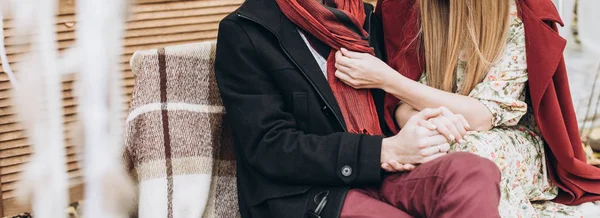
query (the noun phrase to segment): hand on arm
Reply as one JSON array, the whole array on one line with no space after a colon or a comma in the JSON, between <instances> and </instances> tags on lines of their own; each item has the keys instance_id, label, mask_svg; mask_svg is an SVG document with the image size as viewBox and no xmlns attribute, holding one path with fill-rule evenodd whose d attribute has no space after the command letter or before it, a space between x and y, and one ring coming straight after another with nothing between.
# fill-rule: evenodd
<instances>
[{"instance_id":1,"label":"hand on arm","mask_svg":"<svg viewBox=\"0 0 600 218\"><path fill-rule=\"evenodd\" d=\"M421 122L420 125L424 126L428 126L433 129L437 130L440 134L444 135L449 141L454 141L458 142L463 139L464 136L470 128L469 124L462 114L455 114L446 107L440 107L442 112L440 115ZM397 122L400 127L403 128L410 118L419 112L411 106L404 103L399 105L396 111L395 116Z\"/></svg>"},{"instance_id":2,"label":"hand on arm","mask_svg":"<svg viewBox=\"0 0 600 218\"><path fill-rule=\"evenodd\" d=\"M399 74L395 74L390 80L394 81L393 85L387 85L383 88L386 92L395 96L418 110L425 108L438 107L444 107L453 113L459 114L463 115L470 125L467 125L468 130L479 131L485 131L492 128L492 115L489 109L477 99L471 97L439 90L411 80ZM441 120L437 123L446 122L449 122ZM451 123L456 120L450 120Z\"/></svg>"},{"instance_id":3,"label":"hand on arm","mask_svg":"<svg viewBox=\"0 0 600 218\"><path fill-rule=\"evenodd\" d=\"M470 127L464 116L460 114L455 114L446 107L440 107L442 113L440 116L429 119L428 123L432 124L434 129L444 136L450 141L458 142L462 142L467 132Z\"/></svg>"},{"instance_id":4,"label":"hand on arm","mask_svg":"<svg viewBox=\"0 0 600 218\"><path fill-rule=\"evenodd\" d=\"M396 112L397 118L407 120L405 121L398 121L403 127L398 135L389 139L384 139L382 147L382 151L386 151L389 147L386 143L390 143L391 139L401 140L405 140L402 146L409 148L413 145L421 145L419 152L422 158L420 161L410 162L415 160L397 159L383 162L381 167L388 172L411 171L419 164L430 161L447 153L450 148L450 141L461 141L466 133L466 127L468 124L463 116L452 113L449 109L442 107L435 109L426 109L421 112L416 111L410 106L405 104L401 104ZM382 153L382 161L389 156ZM433 145L428 142L435 142ZM453 135L458 136L453 139Z\"/></svg>"}]
</instances>

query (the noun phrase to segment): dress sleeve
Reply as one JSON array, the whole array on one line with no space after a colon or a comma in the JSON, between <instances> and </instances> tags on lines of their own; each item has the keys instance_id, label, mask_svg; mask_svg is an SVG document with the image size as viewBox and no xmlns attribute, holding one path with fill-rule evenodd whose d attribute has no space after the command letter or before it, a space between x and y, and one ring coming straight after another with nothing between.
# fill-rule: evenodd
<instances>
[{"instance_id":1,"label":"dress sleeve","mask_svg":"<svg viewBox=\"0 0 600 218\"><path fill-rule=\"evenodd\" d=\"M524 28L521 21L516 18L510 28L507 44L502 56L496 65L491 68L483 81L479 84L470 92L469 96L478 99L489 109L493 116L492 123L493 127L504 126L514 126L518 124L520 120L527 112L527 104L524 102L525 98L524 92L528 78L526 56Z\"/></svg>"}]
</instances>

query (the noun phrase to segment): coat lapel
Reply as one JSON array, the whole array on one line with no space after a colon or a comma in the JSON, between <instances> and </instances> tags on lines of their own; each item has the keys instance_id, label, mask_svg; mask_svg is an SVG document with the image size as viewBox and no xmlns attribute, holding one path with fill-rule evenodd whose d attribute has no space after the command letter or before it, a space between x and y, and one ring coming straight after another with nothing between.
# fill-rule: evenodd
<instances>
[{"instance_id":1,"label":"coat lapel","mask_svg":"<svg viewBox=\"0 0 600 218\"><path fill-rule=\"evenodd\" d=\"M566 46L566 40L559 35L556 29L556 23L563 24L552 2L547 0L523 0L520 4L520 15L524 23L526 40L527 59L530 91L533 109L537 112L542 98L556 71L563 57L563 52ZM535 7L529 7L530 4L535 4Z\"/></svg>"},{"instance_id":2,"label":"coat lapel","mask_svg":"<svg viewBox=\"0 0 600 218\"><path fill-rule=\"evenodd\" d=\"M318 92L322 95L332 108L331 109L337 116L341 118L343 117L341 111L332 91L326 78L318 64L307 46L301 37L295 25L286 19L282 19L282 24L278 32L281 45L284 50L297 65L306 77L309 82L313 83ZM341 122L344 126L345 123Z\"/></svg>"},{"instance_id":3,"label":"coat lapel","mask_svg":"<svg viewBox=\"0 0 600 218\"><path fill-rule=\"evenodd\" d=\"M332 111L339 120L343 128L346 128L340 108L326 79L309 49L299 34L297 27L285 17L274 0L265 0L261 1L246 1L237 12L239 14L249 18L258 24L262 25L274 34L277 38L283 50L297 66L301 72L323 98L326 104L330 106Z\"/></svg>"}]
</instances>

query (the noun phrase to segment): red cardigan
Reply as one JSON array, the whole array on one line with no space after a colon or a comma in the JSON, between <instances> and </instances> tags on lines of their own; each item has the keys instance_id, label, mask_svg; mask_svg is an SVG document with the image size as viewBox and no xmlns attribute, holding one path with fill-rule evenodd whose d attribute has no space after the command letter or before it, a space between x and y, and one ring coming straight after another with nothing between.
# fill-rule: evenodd
<instances>
[{"instance_id":1,"label":"red cardigan","mask_svg":"<svg viewBox=\"0 0 600 218\"><path fill-rule=\"evenodd\" d=\"M529 79L529 92L533 109L537 123L542 135L546 142L546 154L550 175L553 181L561 190L555 202L572 205L592 201L600 200L600 169L586 163L586 158L578 130L578 126L573 107L563 54L567 42L558 34L556 24L563 24L553 3L549 0L517 0L520 17L523 21L525 28L527 59ZM418 52L419 42L414 40L418 33L419 12L416 0L379 0L376 14L381 17L383 24L388 64L405 76L414 80L419 79L424 69L424 61L423 52ZM393 115L398 99L388 94L386 98L386 111L385 118L387 123L394 131L398 131Z\"/></svg>"}]
</instances>

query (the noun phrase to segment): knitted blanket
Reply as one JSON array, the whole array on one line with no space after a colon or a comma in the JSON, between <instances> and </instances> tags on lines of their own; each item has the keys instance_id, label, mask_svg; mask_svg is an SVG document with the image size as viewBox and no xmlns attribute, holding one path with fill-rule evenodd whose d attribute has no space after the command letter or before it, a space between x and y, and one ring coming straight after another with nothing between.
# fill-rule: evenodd
<instances>
[{"instance_id":1,"label":"knitted blanket","mask_svg":"<svg viewBox=\"0 0 600 218\"><path fill-rule=\"evenodd\" d=\"M214 76L213 67L215 47L215 42L207 42L136 52L131 60L131 67L136 79L129 112L126 120L125 137L125 157L128 167L138 184L139 192L137 213L139 217L148 218L181 218L210 218L217 217L232 218L239 217L233 148L230 129L223 126L224 110Z\"/></svg>"}]
</instances>

